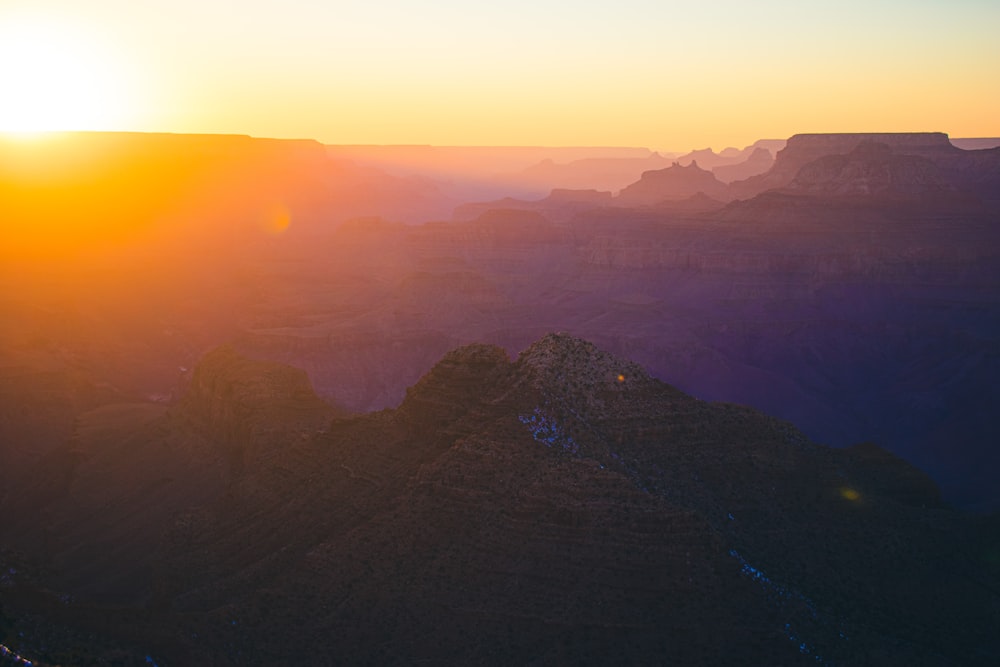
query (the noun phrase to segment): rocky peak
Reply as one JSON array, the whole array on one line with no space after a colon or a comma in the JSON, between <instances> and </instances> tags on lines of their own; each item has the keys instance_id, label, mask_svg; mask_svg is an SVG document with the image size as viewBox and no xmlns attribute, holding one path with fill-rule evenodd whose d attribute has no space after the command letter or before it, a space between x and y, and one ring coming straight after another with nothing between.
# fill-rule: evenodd
<instances>
[{"instance_id":1,"label":"rocky peak","mask_svg":"<svg viewBox=\"0 0 1000 667\"><path fill-rule=\"evenodd\" d=\"M617 382L620 376L626 375L631 379L649 380L649 376L640 366L629 361L622 360L607 352L601 350L591 342L563 333L550 333L531 345L519 355L517 362L519 368L534 374L542 381L569 377L593 384L608 381Z\"/></svg>"},{"instance_id":2,"label":"rocky peak","mask_svg":"<svg viewBox=\"0 0 1000 667\"><path fill-rule=\"evenodd\" d=\"M746 151L730 147L719 153L714 152L711 148L698 149L676 158L676 162L684 167L694 162L698 162L702 168L713 170L718 167L726 165L730 165L742 161Z\"/></svg>"},{"instance_id":3,"label":"rocky peak","mask_svg":"<svg viewBox=\"0 0 1000 667\"><path fill-rule=\"evenodd\" d=\"M728 199L727 186L716 178L712 172L699 168L697 161L693 161L686 167L676 162L665 169L645 171L639 180L621 191L618 197L620 203L631 206L645 206L658 204L664 201L686 199L700 192L717 199Z\"/></svg>"},{"instance_id":4,"label":"rocky peak","mask_svg":"<svg viewBox=\"0 0 1000 667\"><path fill-rule=\"evenodd\" d=\"M434 429L447 424L460 417L483 398L510 370L511 363L504 349L496 345L474 344L455 349L448 353L425 375L413 386L408 388L400 410L411 424Z\"/></svg>"},{"instance_id":5,"label":"rocky peak","mask_svg":"<svg viewBox=\"0 0 1000 667\"><path fill-rule=\"evenodd\" d=\"M207 353L194 370L190 387L179 407L180 414L202 424L225 446L242 452L262 449L272 439L281 439L290 430L302 429L310 432L323 428L338 410L321 400L315 393L306 373L300 369L272 362L254 360L241 356L231 345L224 345ZM281 431L281 437L273 438L276 429Z\"/></svg>"},{"instance_id":6,"label":"rocky peak","mask_svg":"<svg viewBox=\"0 0 1000 667\"><path fill-rule=\"evenodd\" d=\"M589 342L564 333L550 333L524 350L518 358L516 364L518 379L540 393L543 400L574 405L587 414L599 413L607 400L626 391L649 386L655 382L640 365L620 359Z\"/></svg>"}]
</instances>

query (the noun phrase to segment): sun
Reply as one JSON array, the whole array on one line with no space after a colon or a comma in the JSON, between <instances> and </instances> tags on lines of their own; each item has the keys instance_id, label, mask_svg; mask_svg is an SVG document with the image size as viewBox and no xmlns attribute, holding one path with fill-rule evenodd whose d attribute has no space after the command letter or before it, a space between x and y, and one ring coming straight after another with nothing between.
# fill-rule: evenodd
<instances>
[{"instance_id":1,"label":"sun","mask_svg":"<svg viewBox=\"0 0 1000 667\"><path fill-rule=\"evenodd\" d=\"M104 130L121 129L129 120L131 109L124 64L96 35L88 35L83 26L75 26L50 18L0 16L0 116L0 132L20 134L64 130Z\"/></svg>"}]
</instances>

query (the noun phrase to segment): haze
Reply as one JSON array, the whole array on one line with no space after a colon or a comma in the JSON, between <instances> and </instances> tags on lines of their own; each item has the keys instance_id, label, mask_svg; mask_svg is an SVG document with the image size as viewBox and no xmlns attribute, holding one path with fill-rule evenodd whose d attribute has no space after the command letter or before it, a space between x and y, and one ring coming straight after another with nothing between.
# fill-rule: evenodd
<instances>
[{"instance_id":1,"label":"haze","mask_svg":"<svg viewBox=\"0 0 1000 667\"><path fill-rule=\"evenodd\" d=\"M484 6L439 2L0 0L0 665L691 665L844 665L997 667L1000 659L1000 146L1000 8L996 2L623 2L600 5L516 0Z\"/></svg>"},{"instance_id":2,"label":"haze","mask_svg":"<svg viewBox=\"0 0 1000 667\"><path fill-rule=\"evenodd\" d=\"M12 0L0 7L0 26L31 22L37 46L51 40L48 51L65 47L65 35L72 32L75 46L66 56L86 61L108 96L127 90L127 98L106 104L103 117L79 91L53 97L64 110L30 129L83 129L234 133L260 136L310 138L333 144L537 145L632 145L663 149L744 146L761 137L786 137L798 132L946 129L952 136L995 136L1000 115L1000 41L995 39L1000 7L993 2L736 2L729 0L703 4L633 0L614 4L515 1L492 5L445 2L320 3L307 1L125 3L120 1ZM65 69L40 73L57 89L72 85ZM38 58L13 55L0 68L32 69ZM24 130L24 111L10 120L0 130ZM25 101L14 85L9 100Z\"/></svg>"}]
</instances>

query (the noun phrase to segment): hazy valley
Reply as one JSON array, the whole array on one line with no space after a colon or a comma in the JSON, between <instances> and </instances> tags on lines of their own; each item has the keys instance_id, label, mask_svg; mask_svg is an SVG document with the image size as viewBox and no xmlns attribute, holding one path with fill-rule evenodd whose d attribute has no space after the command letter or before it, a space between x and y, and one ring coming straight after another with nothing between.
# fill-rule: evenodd
<instances>
[{"instance_id":1,"label":"hazy valley","mask_svg":"<svg viewBox=\"0 0 1000 667\"><path fill-rule=\"evenodd\" d=\"M149 654L162 664L412 663L416 658L452 664L644 664L648 656L684 664L994 664L1000 572L1000 428L996 425L1000 291L1000 141L953 142L941 133L795 136L732 149L663 155L642 149L352 147L229 136L82 134L28 149L13 142L0 147L0 551L0 639L44 663L141 664Z\"/></svg>"}]
</instances>

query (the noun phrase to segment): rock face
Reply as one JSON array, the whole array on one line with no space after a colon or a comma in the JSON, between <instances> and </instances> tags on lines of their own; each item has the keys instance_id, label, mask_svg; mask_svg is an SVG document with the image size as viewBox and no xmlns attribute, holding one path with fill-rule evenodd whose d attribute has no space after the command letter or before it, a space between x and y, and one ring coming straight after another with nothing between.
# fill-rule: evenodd
<instances>
[{"instance_id":1,"label":"rock face","mask_svg":"<svg viewBox=\"0 0 1000 667\"><path fill-rule=\"evenodd\" d=\"M436 429L446 427L456 419L466 414L476 401L484 387L492 387L506 371L509 361L506 352L498 346L484 345L475 345L457 349L445 355L432 370L409 389L399 410L422 434L433 434Z\"/></svg>"},{"instance_id":2,"label":"rock face","mask_svg":"<svg viewBox=\"0 0 1000 667\"><path fill-rule=\"evenodd\" d=\"M693 163L700 163L702 167L713 172L717 167L732 165L738 163L743 157L740 150L733 148L728 148L717 154L710 148L697 149L690 152L675 159L676 163L682 166L689 166Z\"/></svg>"},{"instance_id":3,"label":"rock face","mask_svg":"<svg viewBox=\"0 0 1000 667\"><path fill-rule=\"evenodd\" d=\"M194 420L242 464L245 458L271 455L267 448L277 428L282 435L291 427L311 432L321 428L339 411L316 396L305 372L293 367L245 358L227 344L208 353L196 367L188 392L179 406L181 413Z\"/></svg>"},{"instance_id":4,"label":"rock face","mask_svg":"<svg viewBox=\"0 0 1000 667\"><path fill-rule=\"evenodd\" d=\"M924 157L929 159L952 154L955 150L945 133L934 132L930 133L891 133L799 134L790 138L786 146L777 156L774 175L782 177L789 176L794 177L800 168L808 163L825 156L849 153L862 144L884 144L896 153Z\"/></svg>"},{"instance_id":5,"label":"rock face","mask_svg":"<svg viewBox=\"0 0 1000 667\"><path fill-rule=\"evenodd\" d=\"M162 536L187 512L238 488L249 479L245 471L285 457L302 433L313 434L336 416L346 414L315 397L306 374L301 369L241 357L228 345L207 353L194 372L183 401L171 408L155 403L108 403L80 413L68 438L53 443L52 449L33 465L21 467L22 475L8 482L0 499L0 510L7 518L0 527L0 550L10 547L54 568L52 584L70 594L112 604L147 604L155 592L150 574Z\"/></svg>"},{"instance_id":6,"label":"rock face","mask_svg":"<svg viewBox=\"0 0 1000 667\"><path fill-rule=\"evenodd\" d=\"M847 197L882 195L937 195L952 192L956 189L948 183L937 164L929 159L915 155L895 153L890 145L885 143L865 142L858 145L847 154L827 155L811 162L802 167L786 188L789 192L813 195Z\"/></svg>"},{"instance_id":7,"label":"rock face","mask_svg":"<svg viewBox=\"0 0 1000 667\"><path fill-rule=\"evenodd\" d=\"M644 172L640 180L630 185L621 191L616 200L619 205L632 206L649 206L672 200L683 200L700 193L715 199L728 200L728 189L711 172L700 168L694 160L689 166L682 166L676 163L665 169Z\"/></svg>"},{"instance_id":8,"label":"rock face","mask_svg":"<svg viewBox=\"0 0 1000 667\"><path fill-rule=\"evenodd\" d=\"M730 165L719 165L712 170L717 179L725 183L743 180L766 172L774 165L774 158L770 151L762 147L758 147L747 157L745 161Z\"/></svg>"},{"instance_id":9,"label":"rock face","mask_svg":"<svg viewBox=\"0 0 1000 667\"><path fill-rule=\"evenodd\" d=\"M279 456L256 458L237 470L226 494L199 498L194 507L177 514L151 547L155 566L141 579L156 592L147 613L91 606L99 590L76 588L45 632L45 648L32 635L31 620L52 612L27 591L53 583L51 577L0 588L6 614L29 632L18 641L17 652L46 661L125 655L176 664L238 662L242 664L353 663L401 664L425 661L453 664L632 663L734 664L851 664L878 655L882 664L993 664L1000 655L995 602L996 563L988 559L989 525L946 509L926 476L871 444L838 451L815 445L789 424L737 405L705 403L651 377L637 366L570 335L550 333L512 360L498 346L472 345L451 351L409 390L400 409L332 420L322 431L302 435L297 415L280 410L268 413ZM274 388L301 386L294 373L280 367L255 367L271 378L254 385L244 373L254 365L224 349L207 357L187 400L207 399L214 414L229 415L288 393ZM199 435L209 447L225 442L229 433L185 419L186 406L175 421L159 421L159 434L175 444ZM162 497L133 498L135 523L162 511ZM103 526L101 516L79 517L78 533L85 538ZM71 581L79 560L64 558L59 581ZM123 478L105 479L112 504ZM169 433L195 425L183 439Z\"/></svg>"},{"instance_id":10,"label":"rock face","mask_svg":"<svg viewBox=\"0 0 1000 667\"><path fill-rule=\"evenodd\" d=\"M768 172L732 185L734 195L740 198L746 198L767 190L785 187L794 179L802 167L813 161L826 156L848 154L863 143L879 143L889 146L893 152L932 159L947 157L958 151L948 140L948 135L943 133L847 133L843 134L800 134L790 137L785 147L777 153L774 164Z\"/></svg>"},{"instance_id":11,"label":"rock face","mask_svg":"<svg viewBox=\"0 0 1000 667\"><path fill-rule=\"evenodd\" d=\"M726 173L741 173L766 157L773 162L773 154L786 146L786 140L769 140L765 139L757 141L741 150L734 147L729 147L716 154L711 148L695 150L675 158L673 161L683 166L687 166L696 161L704 168L713 171L719 179L728 182L722 175ZM752 172L757 173L766 171L767 167ZM753 174L747 173L743 178Z\"/></svg>"}]
</instances>

